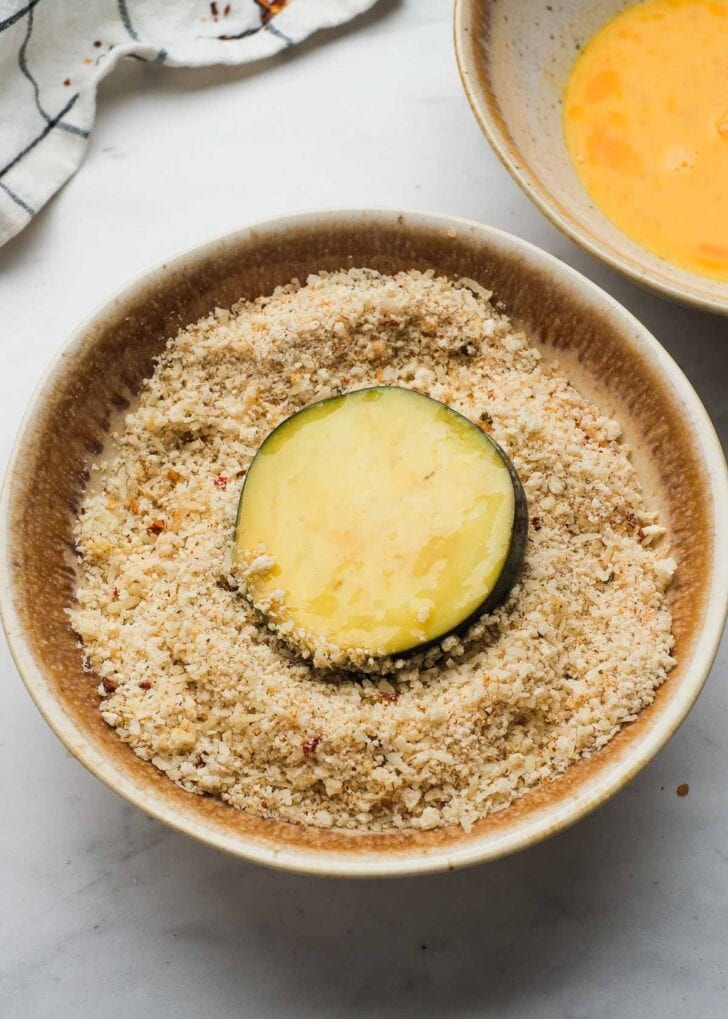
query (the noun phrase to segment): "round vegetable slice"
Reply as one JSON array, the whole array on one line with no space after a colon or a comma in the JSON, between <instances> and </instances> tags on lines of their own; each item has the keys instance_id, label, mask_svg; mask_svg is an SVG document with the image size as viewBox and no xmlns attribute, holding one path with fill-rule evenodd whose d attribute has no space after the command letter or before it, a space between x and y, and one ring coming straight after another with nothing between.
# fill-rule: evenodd
<instances>
[{"instance_id":1,"label":"round vegetable slice","mask_svg":"<svg viewBox=\"0 0 728 1019\"><path fill-rule=\"evenodd\" d=\"M528 521L526 501L518 476L503 450L474 423L440 402L405 388L383 386L350 392L304 408L284 421L262 443L249 469L240 499L235 536L234 557L246 596L267 618L269 625L303 653L338 665L420 650L461 629L504 600L519 575L524 555Z\"/></svg>"}]
</instances>

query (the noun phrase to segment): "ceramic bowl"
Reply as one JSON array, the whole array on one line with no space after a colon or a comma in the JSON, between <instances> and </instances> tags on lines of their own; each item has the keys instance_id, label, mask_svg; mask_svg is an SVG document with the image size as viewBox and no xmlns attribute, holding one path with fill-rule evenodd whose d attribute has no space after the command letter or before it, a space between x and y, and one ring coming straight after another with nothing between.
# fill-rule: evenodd
<instances>
[{"instance_id":1,"label":"ceramic bowl","mask_svg":"<svg viewBox=\"0 0 728 1019\"><path fill-rule=\"evenodd\" d=\"M481 129L510 174L542 212L560 229L582 247L617 270L666 297L728 316L728 282L710 280L679 268L647 251L620 231L596 208L580 181L568 155L562 129L562 94L577 52L605 22L630 5L629 0L556 0L548 4L526 0L456 0L454 26L457 60L465 92Z\"/></svg>"},{"instance_id":2,"label":"ceramic bowl","mask_svg":"<svg viewBox=\"0 0 728 1019\"><path fill-rule=\"evenodd\" d=\"M497 857L534 843L579 819L618 790L659 750L684 718L706 679L722 630L728 593L728 492L725 463L712 426L696 394L673 361L644 327L596 286L554 258L517 238L475 223L418 214L370 211L309 214L271 222L218 239L152 270L106 302L72 336L44 377L25 416L7 473L0 510L0 603L4 625L17 666L40 711L67 748L105 783L134 804L173 827L234 855L282 868L327 875L402 875L449 869ZM168 336L217 307L266 293L295 276L353 266L367 266L390 272L415 267L480 281L551 357L557 356L584 394L621 420L649 501L660 506L670 526L678 572L670 594L679 663L650 706L602 751L465 832L460 828L375 834L306 828L249 816L213 799L186 793L133 753L100 718L96 680L83 671L81 652L66 615L74 587L73 523L91 463L104 446L111 419L139 389Z\"/></svg>"}]
</instances>

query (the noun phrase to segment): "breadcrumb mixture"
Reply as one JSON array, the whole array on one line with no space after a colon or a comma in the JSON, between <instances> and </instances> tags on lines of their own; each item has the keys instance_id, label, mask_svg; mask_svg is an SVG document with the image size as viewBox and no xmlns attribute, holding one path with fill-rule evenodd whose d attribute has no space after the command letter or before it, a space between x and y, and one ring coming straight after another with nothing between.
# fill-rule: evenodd
<instances>
[{"instance_id":1,"label":"breadcrumb mixture","mask_svg":"<svg viewBox=\"0 0 728 1019\"><path fill-rule=\"evenodd\" d=\"M173 338L95 473L81 509L76 532L80 556L77 603L69 612L99 686L101 715L136 752L190 792L215 795L237 808L294 823L380 831L471 824L603 746L650 701L673 665L671 622L664 595L675 568L655 513L647 512L618 423L601 415L490 303L490 294L472 280L451 281L414 270L391 277L358 268L296 281L263 298L212 314ZM510 456L525 486L531 520L524 573L506 604L484 620L473 641L447 640L447 656L429 667L404 663L394 677L342 675L336 679L287 653L261 625L229 576L235 512L243 479L258 445L280 421L309 402L379 382L410 387L447 403L488 430Z\"/></svg>"}]
</instances>

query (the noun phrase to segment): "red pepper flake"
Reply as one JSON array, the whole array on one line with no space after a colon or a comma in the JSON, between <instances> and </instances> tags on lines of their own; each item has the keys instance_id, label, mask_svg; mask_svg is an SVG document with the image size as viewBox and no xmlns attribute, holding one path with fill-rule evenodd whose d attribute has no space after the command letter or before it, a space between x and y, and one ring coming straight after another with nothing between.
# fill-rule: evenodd
<instances>
[{"instance_id":1,"label":"red pepper flake","mask_svg":"<svg viewBox=\"0 0 728 1019\"><path fill-rule=\"evenodd\" d=\"M385 319L382 323L385 328L397 328L401 325L400 321L393 318Z\"/></svg>"},{"instance_id":2,"label":"red pepper flake","mask_svg":"<svg viewBox=\"0 0 728 1019\"><path fill-rule=\"evenodd\" d=\"M268 802L265 800L261 800L261 805L263 809L267 810L269 805L268 806Z\"/></svg>"},{"instance_id":3,"label":"red pepper flake","mask_svg":"<svg viewBox=\"0 0 728 1019\"><path fill-rule=\"evenodd\" d=\"M398 691L393 692L395 693L382 692L380 696L382 701L390 703L396 703L399 699L400 695Z\"/></svg>"},{"instance_id":4,"label":"red pepper flake","mask_svg":"<svg viewBox=\"0 0 728 1019\"><path fill-rule=\"evenodd\" d=\"M164 530L166 525L164 519L155 519L152 523L148 528L148 532L152 534L158 535Z\"/></svg>"},{"instance_id":5,"label":"red pepper flake","mask_svg":"<svg viewBox=\"0 0 728 1019\"><path fill-rule=\"evenodd\" d=\"M265 25L288 4L288 0L256 0L257 5L261 8L261 23Z\"/></svg>"},{"instance_id":6,"label":"red pepper flake","mask_svg":"<svg viewBox=\"0 0 728 1019\"><path fill-rule=\"evenodd\" d=\"M216 2L211 2L210 6L211 14L216 21L218 17L218 7Z\"/></svg>"},{"instance_id":7,"label":"red pepper flake","mask_svg":"<svg viewBox=\"0 0 728 1019\"><path fill-rule=\"evenodd\" d=\"M69 86L71 85L71 80L70 78L66 78L63 82L64 86L68 87Z\"/></svg>"},{"instance_id":8,"label":"red pepper flake","mask_svg":"<svg viewBox=\"0 0 728 1019\"><path fill-rule=\"evenodd\" d=\"M113 590L112 591L112 600L115 601L119 599L120 592L119 591L118 587L114 586Z\"/></svg>"},{"instance_id":9,"label":"red pepper flake","mask_svg":"<svg viewBox=\"0 0 728 1019\"><path fill-rule=\"evenodd\" d=\"M683 797L687 796L689 792L689 786L687 783L683 783L677 786L676 792L678 796Z\"/></svg>"},{"instance_id":10,"label":"red pepper flake","mask_svg":"<svg viewBox=\"0 0 728 1019\"><path fill-rule=\"evenodd\" d=\"M322 741L322 735L317 735L303 742L301 746L305 756L309 756L314 753Z\"/></svg>"},{"instance_id":11,"label":"red pepper flake","mask_svg":"<svg viewBox=\"0 0 728 1019\"><path fill-rule=\"evenodd\" d=\"M631 510L626 512L624 517L627 527L631 530L635 530L638 526L639 522L637 516Z\"/></svg>"},{"instance_id":12,"label":"red pepper flake","mask_svg":"<svg viewBox=\"0 0 728 1019\"><path fill-rule=\"evenodd\" d=\"M214 481L214 485L218 488L222 490L226 489L229 478L223 475L219 475Z\"/></svg>"},{"instance_id":13,"label":"red pepper flake","mask_svg":"<svg viewBox=\"0 0 728 1019\"><path fill-rule=\"evenodd\" d=\"M114 680L110 679L103 679L102 684L106 693L110 693L114 692L117 688L118 684Z\"/></svg>"},{"instance_id":14,"label":"red pepper flake","mask_svg":"<svg viewBox=\"0 0 728 1019\"><path fill-rule=\"evenodd\" d=\"M540 516L535 516L531 518L531 524L535 531L540 530L542 525Z\"/></svg>"},{"instance_id":15,"label":"red pepper flake","mask_svg":"<svg viewBox=\"0 0 728 1019\"><path fill-rule=\"evenodd\" d=\"M138 683L139 687L144 690L148 690L152 688L152 684L151 681L145 680Z\"/></svg>"}]
</instances>

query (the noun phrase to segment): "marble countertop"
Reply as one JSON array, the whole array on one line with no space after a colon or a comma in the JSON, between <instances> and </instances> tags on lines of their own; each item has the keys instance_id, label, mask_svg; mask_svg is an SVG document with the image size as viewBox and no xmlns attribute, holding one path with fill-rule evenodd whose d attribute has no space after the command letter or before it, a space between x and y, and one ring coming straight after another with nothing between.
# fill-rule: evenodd
<instances>
[{"instance_id":1,"label":"marble countertop","mask_svg":"<svg viewBox=\"0 0 728 1019\"><path fill-rule=\"evenodd\" d=\"M7 1019L58 1017L335 1016L662 1017L728 1015L728 797L726 791L728 734L728 645L724 642L707 687L690 716L660 756L618 796L579 825L516 857L456 874L391 882L333 882L272 872L227 858L145 817L90 776L62 747L36 712L2 643L0 763L4 806L0 839L0 1013ZM451 5L444 0L385 0L359 22L255 68L184 71L125 62L103 86L88 155L80 173L19 237L0 250L3 369L0 375L0 456L5 464L23 409L46 363L79 320L122 282L172 253L236 226L299 209L367 204L417 208L481 219L532 240L589 275L643 320L680 363L704 400L724 440L728 437L728 321L668 304L609 271L556 232L518 190L484 142L462 94L451 46ZM674 793L683 781L691 786L687 798Z\"/></svg>"}]
</instances>

